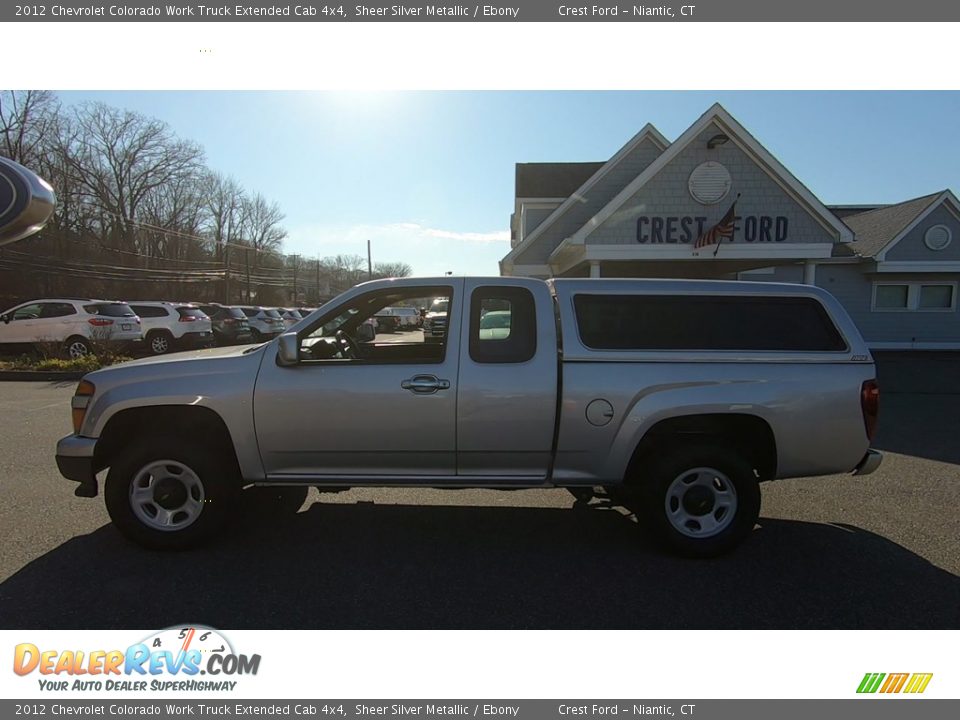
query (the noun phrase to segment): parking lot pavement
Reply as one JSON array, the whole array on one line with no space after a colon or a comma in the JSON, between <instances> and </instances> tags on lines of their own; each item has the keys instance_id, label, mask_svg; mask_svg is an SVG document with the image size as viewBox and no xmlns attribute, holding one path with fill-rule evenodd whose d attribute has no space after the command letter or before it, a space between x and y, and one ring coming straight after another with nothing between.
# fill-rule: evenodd
<instances>
[{"instance_id":1,"label":"parking lot pavement","mask_svg":"<svg viewBox=\"0 0 960 720\"><path fill-rule=\"evenodd\" d=\"M124 541L109 523L101 499L75 499L72 484L58 477L53 458L54 441L69 431L70 383L1 383L0 484L0 626L7 628L149 628L189 621L230 628L960 628L960 460L956 439L960 430L960 387L938 382L936 394L916 378L938 378L937 370L890 364L879 371L885 387L878 447L888 452L879 472L866 477L837 476L766 483L761 520L750 541L731 556L705 562L663 556L640 537L629 514L598 502L578 510L563 490L505 492L374 489L320 496L315 491L298 514L265 519L249 508L216 543L194 552L169 554L147 552Z\"/></svg>"}]
</instances>

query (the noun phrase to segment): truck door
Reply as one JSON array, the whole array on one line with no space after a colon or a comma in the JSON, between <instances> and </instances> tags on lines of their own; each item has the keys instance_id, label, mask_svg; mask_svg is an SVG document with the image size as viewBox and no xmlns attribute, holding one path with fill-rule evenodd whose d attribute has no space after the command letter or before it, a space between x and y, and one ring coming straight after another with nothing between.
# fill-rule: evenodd
<instances>
[{"instance_id":1,"label":"truck door","mask_svg":"<svg viewBox=\"0 0 960 720\"><path fill-rule=\"evenodd\" d=\"M457 435L457 470L459 476L471 476L480 482L498 485L523 484L538 479L546 479L552 452L558 385L558 348L552 298L546 285L539 281L505 278L494 281L467 278L465 283L458 392Z\"/></svg>"},{"instance_id":2,"label":"truck door","mask_svg":"<svg viewBox=\"0 0 960 720\"><path fill-rule=\"evenodd\" d=\"M431 287L401 285L348 295L341 304L298 332L301 360L294 366L281 366L277 362L275 342L261 364L254 395L254 416L259 447L268 480L336 484L338 478L348 477L351 484L436 483L455 480L457 366L462 279L452 279L446 284ZM449 300L448 334L427 342L421 330L373 335L370 319L385 306L430 301L438 296Z\"/></svg>"}]
</instances>

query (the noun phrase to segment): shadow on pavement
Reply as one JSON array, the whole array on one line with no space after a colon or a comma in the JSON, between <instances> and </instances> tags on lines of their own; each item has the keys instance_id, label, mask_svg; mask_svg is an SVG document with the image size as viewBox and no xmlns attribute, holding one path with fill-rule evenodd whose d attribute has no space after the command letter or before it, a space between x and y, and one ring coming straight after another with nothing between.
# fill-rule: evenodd
<instances>
[{"instance_id":1,"label":"shadow on pavement","mask_svg":"<svg viewBox=\"0 0 960 720\"><path fill-rule=\"evenodd\" d=\"M642 540L631 518L609 509L558 509L313 503L306 511L275 520L238 523L219 541L198 551L175 554L151 553L125 542L110 525L73 539L24 567L0 586L0 626L7 628L159 628L186 622L229 628L953 628L960 626L960 580L896 544L859 528L764 518L750 541L733 555L711 561L683 560L663 555Z\"/></svg>"}]
</instances>

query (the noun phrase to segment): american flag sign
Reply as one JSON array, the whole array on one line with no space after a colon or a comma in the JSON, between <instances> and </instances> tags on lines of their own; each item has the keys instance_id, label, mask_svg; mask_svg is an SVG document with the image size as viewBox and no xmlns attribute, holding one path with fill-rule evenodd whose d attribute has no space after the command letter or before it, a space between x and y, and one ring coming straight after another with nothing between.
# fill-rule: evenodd
<instances>
[{"instance_id":1,"label":"american flag sign","mask_svg":"<svg viewBox=\"0 0 960 720\"><path fill-rule=\"evenodd\" d=\"M739 192L737 197L733 202L728 210L720 220L712 227L702 233L696 240L694 244L694 251L713 245L718 245L713 254L716 255L719 248L719 244L723 238L733 238L736 214L735 209L736 203L740 196Z\"/></svg>"}]
</instances>

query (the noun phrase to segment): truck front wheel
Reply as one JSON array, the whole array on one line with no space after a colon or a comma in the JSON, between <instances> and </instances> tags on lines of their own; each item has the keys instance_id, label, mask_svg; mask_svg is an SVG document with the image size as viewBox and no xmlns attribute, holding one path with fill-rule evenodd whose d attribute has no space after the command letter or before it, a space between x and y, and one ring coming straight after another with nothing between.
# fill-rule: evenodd
<instances>
[{"instance_id":1,"label":"truck front wheel","mask_svg":"<svg viewBox=\"0 0 960 720\"><path fill-rule=\"evenodd\" d=\"M202 544L221 528L230 511L238 486L236 479L216 452L187 438L164 437L160 438L143 438L127 447L112 463L105 484L105 499L108 512L114 524L125 537L147 548L157 550L183 550Z\"/></svg>"},{"instance_id":2,"label":"truck front wheel","mask_svg":"<svg viewBox=\"0 0 960 720\"><path fill-rule=\"evenodd\" d=\"M758 480L751 465L735 452L719 444L691 444L686 446L675 446L657 457L650 458L634 488L639 504L635 509L642 525L654 538L678 554L694 557L714 557L730 551L746 539L753 529L759 516L761 495Z\"/></svg>"}]
</instances>

